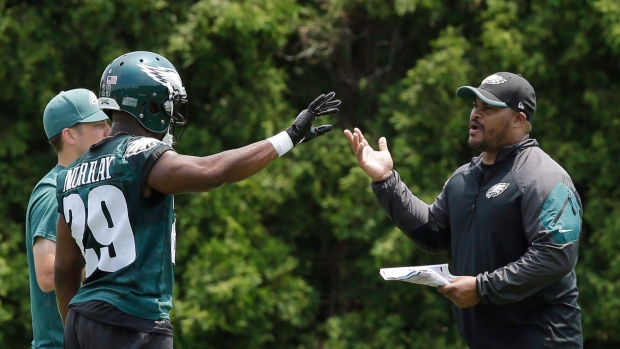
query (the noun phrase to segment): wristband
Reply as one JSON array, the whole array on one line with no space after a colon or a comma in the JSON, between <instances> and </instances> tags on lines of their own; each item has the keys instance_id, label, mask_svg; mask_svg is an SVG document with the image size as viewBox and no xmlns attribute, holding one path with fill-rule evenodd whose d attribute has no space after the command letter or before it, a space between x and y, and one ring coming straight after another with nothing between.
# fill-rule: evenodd
<instances>
[{"instance_id":1,"label":"wristband","mask_svg":"<svg viewBox=\"0 0 620 349\"><path fill-rule=\"evenodd\" d=\"M286 131L282 131L276 135L271 137L267 139L273 146L280 157L293 148L293 143Z\"/></svg>"}]
</instances>

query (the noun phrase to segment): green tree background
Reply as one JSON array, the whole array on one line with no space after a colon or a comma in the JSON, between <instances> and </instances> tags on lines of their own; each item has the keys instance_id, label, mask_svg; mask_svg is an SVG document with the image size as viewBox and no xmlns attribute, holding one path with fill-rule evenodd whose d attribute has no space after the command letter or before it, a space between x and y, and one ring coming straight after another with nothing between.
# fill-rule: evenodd
<instances>
[{"instance_id":1,"label":"green tree background","mask_svg":"<svg viewBox=\"0 0 620 349\"><path fill-rule=\"evenodd\" d=\"M377 271L382 267L449 262L449 254L426 255L394 227L375 201L367 178L357 166L342 130L360 126L374 144L380 136L387 136L397 169L413 192L430 203L454 169L477 154L466 146L469 106L454 95L460 85L476 85L490 73L506 70L523 74L537 90L538 106L532 137L573 176L585 208L578 274L586 348L620 347L620 238L620 189L616 179L620 171L620 115L616 104L620 93L620 3L616 0L299 0L62 0L16 1L0 0L0 120L0 215L4 218L0 228L0 348L27 348L31 339L30 308L24 236L25 211L32 187L55 163L55 155L46 141L41 116L46 104L58 91L81 87L97 91L101 74L109 61L127 51L144 50L159 52L174 62L188 90L190 124L177 148L180 153L206 155L265 139L288 126L300 110L321 93L334 90L343 102L340 116L322 119L336 126L332 133L293 150L254 178L207 193L177 196L178 231L175 300L172 313L176 348L465 348L451 320L450 302L430 288L382 280Z\"/></svg>"}]
</instances>

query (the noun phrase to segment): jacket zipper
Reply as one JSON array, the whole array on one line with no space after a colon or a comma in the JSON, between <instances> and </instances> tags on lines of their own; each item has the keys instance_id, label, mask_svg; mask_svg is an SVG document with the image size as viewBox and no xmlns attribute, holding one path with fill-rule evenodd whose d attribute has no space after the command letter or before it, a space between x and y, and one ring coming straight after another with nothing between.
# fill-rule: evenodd
<instances>
[{"instance_id":1,"label":"jacket zipper","mask_svg":"<svg viewBox=\"0 0 620 349\"><path fill-rule=\"evenodd\" d=\"M484 174L484 170L480 169L482 171L483 179L481 183L476 189L476 193L474 197L474 201L472 205L472 214L470 217L470 223L473 222L476 210L477 197L478 197L480 193L480 189L489 181L489 178L493 177L493 176L497 170L498 167L496 167L492 169L491 170L485 178Z\"/></svg>"}]
</instances>

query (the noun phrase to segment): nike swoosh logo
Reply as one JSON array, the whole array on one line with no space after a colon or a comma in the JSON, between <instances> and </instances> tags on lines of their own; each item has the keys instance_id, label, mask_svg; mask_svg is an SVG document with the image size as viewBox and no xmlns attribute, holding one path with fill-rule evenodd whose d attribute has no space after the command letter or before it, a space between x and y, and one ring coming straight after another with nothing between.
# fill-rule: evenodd
<instances>
[{"instance_id":1,"label":"nike swoosh logo","mask_svg":"<svg viewBox=\"0 0 620 349\"><path fill-rule=\"evenodd\" d=\"M572 229L563 229L561 228L557 231L560 233L565 233L573 231Z\"/></svg>"}]
</instances>

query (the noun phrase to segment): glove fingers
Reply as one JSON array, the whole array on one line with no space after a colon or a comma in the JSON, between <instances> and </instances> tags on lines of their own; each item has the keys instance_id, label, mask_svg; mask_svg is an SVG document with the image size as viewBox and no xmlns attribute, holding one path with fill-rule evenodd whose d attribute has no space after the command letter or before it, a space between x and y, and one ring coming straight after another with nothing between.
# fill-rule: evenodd
<instances>
[{"instance_id":1,"label":"glove fingers","mask_svg":"<svg viewBox=\"0 0 620 349\"><path fill-rule=\"evenodd\" d=\"M332 125L323 125L316 127L312 127L310 131L308 133L299 143L306 143L332 130Z\"/></svg>"},{"instance_id":2,"label":"glove fingers","mask_svg":"<svg viewBox=\"0 0 620 349\"><path fill-rule=\"evenodd\" d=\"M328 115L332 115L340 113L338 108L330 108L328 109L322 109L315 112L315 115L319 116Z\"/></svg>"},{"instance_id":3,"label":"glove fingers","mask_svg":"<svg viewBox=\"0 0 620 349\"><path fill-rule=\"evenodd\" d=\"M339 113L339 109L335 108L341 104L341 100L331 100L335 97L335 92L331 92L327 94L322 94L309 104L308 108L300 113L293 124L285 130L293 142L293 144L305 143L332 130L332 125L323 125L316 127L312 126L313 123L316 117L324 115L331 115Z\"/></svg>"},{"instance_id":4,"label":"glove fingers","mask_svg":"<svg viewBox=\"0 0 620 349\"><path fill-rule=\"evenodd\" d=\"M329 101L324 103L321 107L321 109L330 108L336 107L337 106L341 104L341 101L339 100L335 100L333 101Z\"/></svg>"},{"instance_id":5,"label":"glove fingers","mask_svg":"<svg viewBox=\"0 0 620 349\"><path fill-rule=\"evenodd\" d=\"M335 95L335 92L331 92L326 95L322 94L318 97L311 103L310 104L308 109L312 111L328 107L332 107L340 104L340 100L330 101Z\"/></svg>"},{"instance_id":6,"label":"glove fingers","mask_svg":"<svg viewBox=\"0 0 620 349\"><path fill-rule=\"evenodd\" d=\"M325 96L326 95L322 94L320 96L316 98L313 102L311 102L308 108L308 109L312 111L317 108L318 108L326 101Z\"/></svg>"},{"instance_id":7,"label":"glove fingers","mask_svg":"<svg viewBox=\"0 0 620 349\"><path fill-rule=\"evenodd\" d=\"M325 101L329 101L330 100L335 96L335 92L331 91L333 92L331 92L326 95L325 96Z\"/></svg>"},{"instance_id":8,"label":"glove fingers","mask_svg":"<svg viewBox=\"0 0 620 349\"><path fill-rule=\"evenodd\" d=\"M333 127L331 126L333 125L329 124L327 125L323 125L316 127L316 135L317 137L322 135L331 131Z\"/></svg>"}]
</instances>

